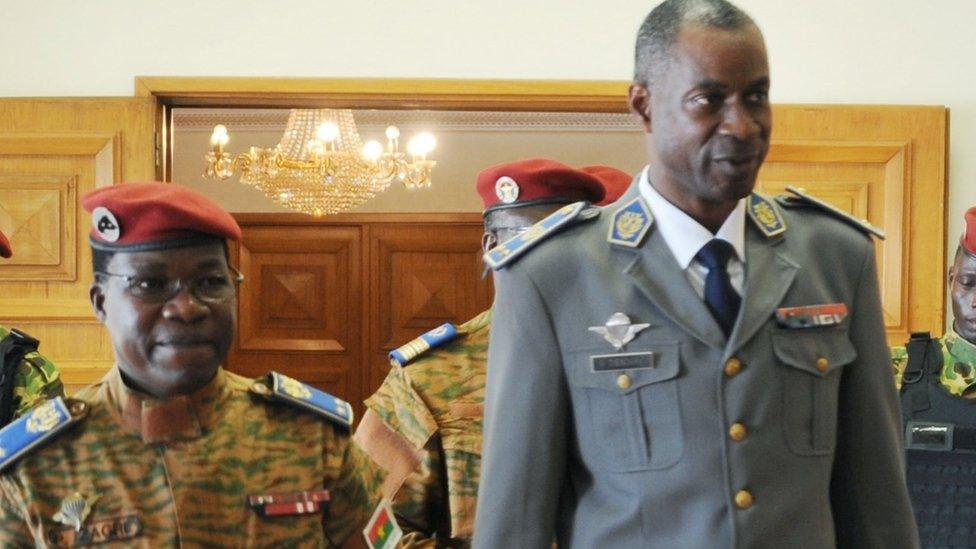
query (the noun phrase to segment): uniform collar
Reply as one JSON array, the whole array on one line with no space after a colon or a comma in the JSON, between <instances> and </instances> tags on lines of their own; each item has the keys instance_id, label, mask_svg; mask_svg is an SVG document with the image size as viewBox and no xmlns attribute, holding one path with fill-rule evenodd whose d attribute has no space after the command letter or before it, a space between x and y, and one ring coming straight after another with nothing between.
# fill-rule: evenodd
<instances>
[{"instance_id":1,"label":"uniform collar","mask_svg":"<svg viewBox=\"0 0 976 549\"><path fill-rule=\"evenodd\" d=\"M739 200L735 208L727 218L717 233L713 234L686 213L663 197L649 182L647 167L639 175L638 186L640 194L647 203L654 217L657 228L682 270L687 269L699 250L712 239L717 238L729 242L733 247L740 262L745 262L745 199Z\"/></svg>"},{"instance_id":2,"label":"uniform collar","mask_svg":"<svg viewBox=\"0 0 976 549\"><path fill-rule=\"evenodd\" d=\"M213 426L217 419L216 404L226 392L225 373L221 367L214 378L203 387L190 394L160 399L131 388L123 380L117 364L107 375L105 379L109 396L110 410L128 433L141 437L145 443L166 443L179 440L192 440L200 437Z\"/></svg>"},{"instance_id":3,"label":"uniform collar","mask_svg":"<svg viewBox=\"0 0 976 549\"><path fill-rule=\"evenodd\" d=\"M976 365L976 345L968 341L964 338L959 336L951 326L944 336L944 345L949 352L957 361L972 365Z\"/></svg>"}]
</instances>

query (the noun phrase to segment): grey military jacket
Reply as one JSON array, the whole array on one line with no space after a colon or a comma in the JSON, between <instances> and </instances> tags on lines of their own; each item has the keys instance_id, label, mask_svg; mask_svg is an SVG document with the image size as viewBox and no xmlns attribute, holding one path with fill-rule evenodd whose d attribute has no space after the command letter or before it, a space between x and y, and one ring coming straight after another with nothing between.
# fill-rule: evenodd
<instances>
[{"instance_id":1,"label":"grey military jacket","mask_svg":"<svg viewBox=\"0 0 976 549\"><path fill-rule=\"evenodd\" d=\"M640 245L634 248L608 243L616 208L637 197L636 186L595 218L546 237L537 247L495 273L497 292L489 356L483 461L474 545L479 548L548 548L555 536L561 548L837 547L880 548L917 547L917 534L905 485L898 402L888 359L872 241L863 233L818 210L797 207L772 209L786 232L767 237L756 218L746 229L744 297L737 322L728 342L653 225ZM845 303L850 314L838 325L797 329L782 328L774 318L777 308ZM650 324L619 352L589 327L600 327L615 313L624 312L632 322ZM593 356L634 353L643 360L595 361Z\"/></svg>"}]
</instances>

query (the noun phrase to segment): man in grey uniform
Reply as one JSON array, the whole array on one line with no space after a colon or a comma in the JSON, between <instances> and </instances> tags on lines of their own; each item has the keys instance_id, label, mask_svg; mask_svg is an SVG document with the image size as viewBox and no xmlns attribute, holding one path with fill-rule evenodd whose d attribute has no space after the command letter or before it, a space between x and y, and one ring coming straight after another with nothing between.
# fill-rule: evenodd
<instances>
[{"instance_id":1,"label":"man in grey uniform","mask_svg":"<svg viewBox=\"0 0 976 549\"><path fill-rule=\"evenodd\" d=\"M474 547L546 548L555 537L561 547L917 547L918 539L905 486L897 397L888 362L873 245L862 224L805 196L772 200L752 191L768 148L772 122L767 57L761 32L747 15L723 0L668 0L653 10L640 29L630 103L647 135L648 165L621 199L603 210L567 206L529 232L486 253L497 287L488 372L482 476L476 518Z\"/></svg>"}]
</instances>

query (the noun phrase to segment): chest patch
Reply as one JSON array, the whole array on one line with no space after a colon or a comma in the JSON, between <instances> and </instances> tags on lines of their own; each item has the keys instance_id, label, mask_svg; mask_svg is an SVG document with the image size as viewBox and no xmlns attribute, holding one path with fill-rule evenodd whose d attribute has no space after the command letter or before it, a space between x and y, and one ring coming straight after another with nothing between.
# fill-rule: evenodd
<instances>
[{"instance_id":1,"label":"chest patch","mask_svg":"<svg viewBox=\"0 0 976 549\"><path fill-rule=\"evenodd\" d=\"M52 528L46 531L47 542L56 547L78 547L132 539L142 535L142 524L138 515L133 513L100 519L93 519L77 528L69 526Z\"/></svg>"}]
</instances>

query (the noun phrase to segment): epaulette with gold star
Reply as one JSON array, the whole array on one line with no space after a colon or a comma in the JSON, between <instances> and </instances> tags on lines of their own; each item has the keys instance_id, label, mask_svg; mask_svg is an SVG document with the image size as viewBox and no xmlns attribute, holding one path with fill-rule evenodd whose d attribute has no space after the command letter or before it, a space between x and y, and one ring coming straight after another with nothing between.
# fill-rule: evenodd
<instances>
[{"instance_id":1,"label":"epaulette with gold star","mask_svg":"<svg viewBox=\"0 0 976 549\"><path fill-rule=\"evenodd\" d=\"M885 234L883 230L873 225L866 220L859 219L827 203L808 194L800 189L789 186L784 189L792 195L777 197L778 203L787 208L800 207L810 207L820 211L868 235L873 235L881 239L885 239Z\"/></svg>"},{"instance_id":2,"label":"epaulette with gold star","mask_svg":"<svg viewBox=\"0 0 976 549\"><path fill-rule=\"evenodd\" d=\"M250 388L252 392L267 400L289 404L328 419L346 429L351 428L354 418L353 408L349 403L316 388L289 377L276 372L271 372L265 376L254 381Z\"/></svg>"},{"instance_id":3,"label":"epaulette with gold star","mask_svg":"<svg viewBox=\"0 0 976 549\"><path fill-rule=\"evenodd\" d=\"M484 261L492 270L498 270L508 265L548 237L577 222L593 219L600 215L600 208L591 205L587 202L581 201L563 207L540 221L531 227L524 233L518 235L497 246L484 254Z\"/></svg>"},{"instance_id":4,"label":"epaulette with gold star","mask_svg":"<svg viewBox=\"0 0 976 549\"><path fill-rule=\"evenodd\" d=\"M54 438L60 433L86 416L88 411L88 404L79 400L58 397L41 403L0 430L0 473L13 464L16 460Z\"/></svg>"}]
</instances>

